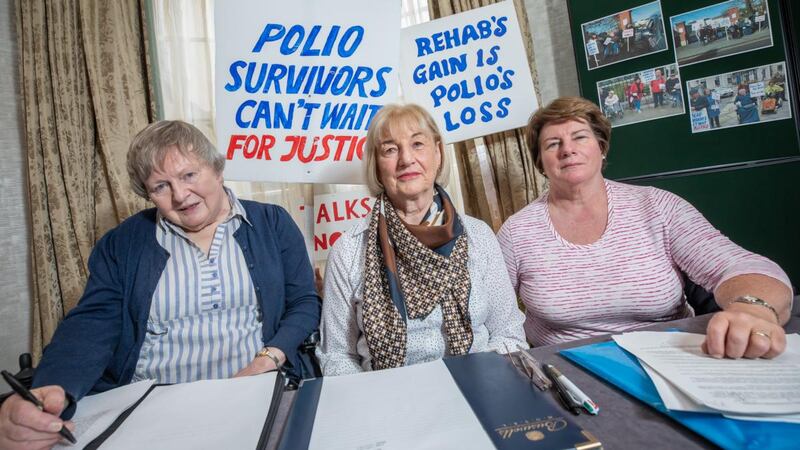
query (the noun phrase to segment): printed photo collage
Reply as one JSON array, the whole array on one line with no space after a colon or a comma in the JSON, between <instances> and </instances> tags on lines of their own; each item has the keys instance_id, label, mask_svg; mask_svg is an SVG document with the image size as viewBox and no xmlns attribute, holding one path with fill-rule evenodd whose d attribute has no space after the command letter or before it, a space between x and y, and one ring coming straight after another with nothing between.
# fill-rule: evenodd
<instances>
[{"instance_id":1,"label":"printed photo collage","mask_svg":"<svg viewBox=\"0 0 800 450\"><path fill-rule=\"evenodd\" d=\"M667 50L672 42L676 62L614 77L597 82L597 93L600 106L614 127L621 126L678 115L686 115L692 133L696 133L769 121L791 118L785 62L775 62L724 73L712 73L699 79L681 80L680 67L770 47L773 43L771 27L773 20L766 0L728 0L671 16L666 22L658 0L602 17L581 25L587 68L591 70Z\"/></svg>"}]
</instances>

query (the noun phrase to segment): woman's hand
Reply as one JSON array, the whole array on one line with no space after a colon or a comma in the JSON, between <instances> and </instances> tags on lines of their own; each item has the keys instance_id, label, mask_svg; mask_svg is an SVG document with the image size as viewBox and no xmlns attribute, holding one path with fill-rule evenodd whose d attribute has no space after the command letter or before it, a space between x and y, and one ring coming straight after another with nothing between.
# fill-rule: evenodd
<instances>
[{"instance_id":1,"label":"woman's hand","mask_svg":"<svg viewBox=\"0 0 800 450\"><path fill-rule=\"evenodd\" d=\"M731 278L720 284L715 291L715 297L724 310L715 314L709 322L703 350L710 355L717 358L727 357L732 358L772 358L783 352L786 346L786 337L782 324L788 322L792 301L792 291L787 285L775 278L760 274L743 274ZM744 295L754 295L768 302L772 308L762 305L736 301Z\"/></svg>"},{"instance_id":2,"label":"woman's hand","mask_svg":"<svg viewBox=\"0 0 800 450\"><path fill-rule=\"evenodd\" d=\"M727 357L732 358L772 358L783 352L786 346L786 338L784 329L776 323L774 315L769 311L763 308L767 315L756 315L758 310L752 311L753 306L742 304L732 304L724 311L718 312L713 316L708 325L703 350L711 356L717 358Z\"/></svg>"},{"instance_id":3,"label":"woman's hand","mask_svg":"<svg viewBox=\"0 0 800 450\"><path fill-rule=\"evenodd\" d=\"M0 408L0 449L6 450L17 449L50 449L62 439L58 432L65 423L68 429L73 430L75 426L70 422L64 422L58 417L66 406L65 392L60 386L45 386L30 391L44 404L44 411L40 410L33 404L15 394L8 398Z\"/></svg>"}]
</instances>

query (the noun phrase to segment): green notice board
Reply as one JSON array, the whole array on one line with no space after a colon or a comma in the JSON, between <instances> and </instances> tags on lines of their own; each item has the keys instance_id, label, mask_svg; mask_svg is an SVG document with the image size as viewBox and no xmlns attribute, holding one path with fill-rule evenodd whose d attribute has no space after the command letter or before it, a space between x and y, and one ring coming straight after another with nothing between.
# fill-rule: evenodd
<instances>
[{"instance_id":1,"label":"green notice board","mask_svg":"<svg viewBox=\"0 0 800 450\"><path fill-rule=\"evenodd\" d=\"M697 133L692 133L688 106L683 113L668 117L613 127L608 165L604 175L613 179L653 175L667 172L699 169L723 165L779 158L800 156L794 117L790 119L765 121L756 124L731 127ZM670 17L681 15L693 10L721 3L720 1L699 0L690 2L678 0L662 0L660 4L666 41L665 50L590 69L591 62L587 55L582 24L598 23L598 19L612 15L608 22L627 20L620 13L647 4L648 0L609 0L598 2L579 0L568 0L570 23L582 96L599 103L597 82L676 63L676 40L670 27ZM742 0L737 2L743 8L761 9L768 8L768 18L772 41L771 46L752 51L748 51L679 67L682 90L683 105L688 105L686 81L739 71L768 64L786 64L787 60L784 47L783 26L777 0ZM787 75L788 100L797 97ZM788 116L791 111L791 101L787 101L781 113ZM749 34L736 41L738 45L750 38ZM744 34L756 29L754 21ZM625 110L626 116L636 112ZM726 36L724 31L718 36Z\"/></svg>"}]
</instances>

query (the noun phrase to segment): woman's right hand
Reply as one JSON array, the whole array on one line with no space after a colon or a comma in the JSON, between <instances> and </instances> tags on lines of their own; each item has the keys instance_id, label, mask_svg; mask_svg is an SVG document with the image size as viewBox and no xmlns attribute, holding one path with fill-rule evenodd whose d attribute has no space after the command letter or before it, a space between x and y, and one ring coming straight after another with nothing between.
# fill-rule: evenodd
<instances>
[{"instance_id":1,"label":"woman's right hand","mask_svg":"<svg viewBox=\"0 0 800 450\"><path fill-rule=\"evenodd\" d=\"M63 389L58 386L46 386L30 391L44 404L44 411L39 410L35 405L15 394L8 398L0 407L0 449L5 450L28 449L50 449L62 439L59 431L65 423L68 429L74 429L74 425L70 422L64 422L59 417L66 405L66 397Z\"/></svg>"}]
</instances>

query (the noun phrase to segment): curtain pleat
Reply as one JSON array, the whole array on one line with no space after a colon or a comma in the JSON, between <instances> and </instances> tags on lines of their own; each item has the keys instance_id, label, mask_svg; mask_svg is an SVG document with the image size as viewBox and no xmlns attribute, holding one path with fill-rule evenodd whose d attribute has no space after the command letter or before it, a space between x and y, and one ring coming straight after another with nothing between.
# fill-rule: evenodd
<instances>
[{"instance_id":1,"label":"curtain pleat","mask_svg":"<svg viewBox=\"0 0 800 450\"><path fill-rule=\"evenodd\" d=\"M69 0L17 0L15 4L19 45L19 65L23 102L27 158L28 187L32 228L33 319L31 347L36 361L66 312L75 306L85 286L89 253L96 240L109 229L145 205L144 201L135 199L128 186L125 162L127 147L133 135L149 122L151 114L147 65L142 48L145 41L138 0L101 2Z\"/></svg>"}]
</instances>

